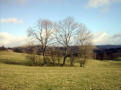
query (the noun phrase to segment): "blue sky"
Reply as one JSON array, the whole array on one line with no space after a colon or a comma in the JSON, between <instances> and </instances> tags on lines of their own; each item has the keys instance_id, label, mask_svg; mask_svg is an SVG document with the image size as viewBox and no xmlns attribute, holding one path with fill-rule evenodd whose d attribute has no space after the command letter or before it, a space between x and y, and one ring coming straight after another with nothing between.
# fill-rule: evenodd
<instances>
[{"instance_id":1,"label":"blue sky","mask_svg":"<svg viewBox=\"0 0 121 90\"><path fill-rule=\"evenodd\" d=\"M55 21L57 21L65 18L69 16L71 16L75 18L76 20L77 21L85 24L93 33L98 32L103 32L110 35L114 35L120 32L121 32L121 0L0 0L0 33L7 33L14 36L14 37L18 36L22 36L26 35L26 31L29 27L34 25L38 19L42 18L43 19L49 19Z\"/></svg>"}]
</instances>

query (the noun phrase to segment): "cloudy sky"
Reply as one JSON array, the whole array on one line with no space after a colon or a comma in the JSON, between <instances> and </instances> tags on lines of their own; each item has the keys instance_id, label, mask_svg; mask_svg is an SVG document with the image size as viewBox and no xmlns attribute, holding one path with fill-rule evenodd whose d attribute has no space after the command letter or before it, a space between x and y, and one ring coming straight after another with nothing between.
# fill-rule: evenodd
<instances>
[{"instance_id":1,"label":"cloudy sky","mask_svg":"<svg viewBox=\"0 0 121 90\"><path fill-rule=\"evenodd\" d=\"M29 27L30 26L34 25L38 19L42 18L45 19L49 19L55 21L62 19L63 19L68 16L71 16L75 18L76 20L77 21L83 23L92 31L94 39L93 40L94 44L102 45L109 44L121 44L121 0L0 0L0 45L10 46L10 47L22 45L26 44L26 35L27 35L26 31Z\"/></svg>"}]
</instances>

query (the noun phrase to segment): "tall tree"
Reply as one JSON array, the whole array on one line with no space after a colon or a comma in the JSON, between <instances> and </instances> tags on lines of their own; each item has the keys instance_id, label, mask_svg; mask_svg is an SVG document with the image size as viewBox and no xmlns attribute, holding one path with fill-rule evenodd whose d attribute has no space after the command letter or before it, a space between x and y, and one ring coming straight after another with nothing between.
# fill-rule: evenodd
<instances>
[{"instance_id":1,"label":"tall tree","mask_svg":"<svg viewBox=\"0 0 121 90\"><path fill-rule=\"evenodd\" d=\"M61 21L56 24L56 28L55 28L57 32L56 35L56 39L59 44L64 47L64 52L63 65L65 65L65 62L68 55L68 50L71 43L72 39L75 34L77 34L78 27L78 23L76 22L75 21L72 17L67 17L67 18Z\"/></svg>"},{"instance_id":2,"label":"tall tree","mask_svg":"<svg viewBox=\"0 0 121 90\"><path fill-rule=\"evenodd\" d=\"M46 61L46 50L48 45L52 43L54 31L54 25L52 21L48 20L39 20L37 23L36 27L34 28L30 28L28 31L28 36L32 37L39 41L41 49L42 49L43 61L44 61L43 64L44 64L48 63Z\"/></svg>"},{"instance_id":3,"label":"tall tree","mask_svg":"<svg viewBox=\"0 0 121 90\"><path fill-rule=\"evenodd\" d=\"M79 53L80 52L79 54L81 58L79 59L81 59L80 62L80 66L84 66L84 65L89 57L90 57L93 52L92 38L92 36L90 32L86 27L85 25L81 24L79 26L79 30L77 39L79 40L76 40L80 42L78 42L80 49Z\"/></svg>"}]
</instances>

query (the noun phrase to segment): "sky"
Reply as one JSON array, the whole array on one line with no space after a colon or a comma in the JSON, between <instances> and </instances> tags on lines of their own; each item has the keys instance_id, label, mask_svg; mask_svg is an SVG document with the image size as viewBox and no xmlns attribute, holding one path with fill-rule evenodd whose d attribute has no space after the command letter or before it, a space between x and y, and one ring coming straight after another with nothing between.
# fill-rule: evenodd
<instances>
[{"instance_id":1,"label":"sky","mask_svg":"<svg viewBox=\"0 0 121 90\"><path fill-rule=\"evenodd\" d=\"M0 0L0 45L4 45L8 47L18 46L23 45L26 43L27 29L31 26L35 25L38 19L48 19L54 21L62 20L63 19L69 16L73 17L77 21L86 25L87 27L93 34L94 39L93 40L94 44L99 45L105 45L110 44L117 45L121 44L121 0Z\"/></svg>"}]
</instances>

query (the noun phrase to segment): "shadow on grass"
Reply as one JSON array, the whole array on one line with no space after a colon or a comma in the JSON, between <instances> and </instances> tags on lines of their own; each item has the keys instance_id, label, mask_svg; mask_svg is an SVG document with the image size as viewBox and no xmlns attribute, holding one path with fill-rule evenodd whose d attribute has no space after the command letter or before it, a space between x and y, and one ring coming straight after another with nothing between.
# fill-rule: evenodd
<instances>
[{"instance_id":1,"label":"shadow on grass","mask_svg":"<svg viewBox=\"0 0 121 90\"><path fill-rule=\"evenodd\" d=\"M68 65L70 64L65 64L65 65L54 63L56 64L50 63L44 65L42 64L32 64L30 60L30 63L28 59L28 61L19 60L21 61L12 60L8 59L0 59L0 62L6 64L14 65L18 65L31 66L38 66L43 67L44 66L49 67L47 66L52 67L59 67L57 66L62 67L75 67L73 66Z\"/></svg>"},{"instance_id":2,"label":"shadow on grass","mask_svg":"<svg viewBox=\"0 0 121 90\"><path fill-rule=\"evenodd\" d=\"M10 61L9 59L0 59L1 64L2 63L15 65L20 65L31 66L31 63L28 61L23 61L22 63L22 59L20 63L20 61L13 61L15 60Z\"/></svg>"}]
</instances>

